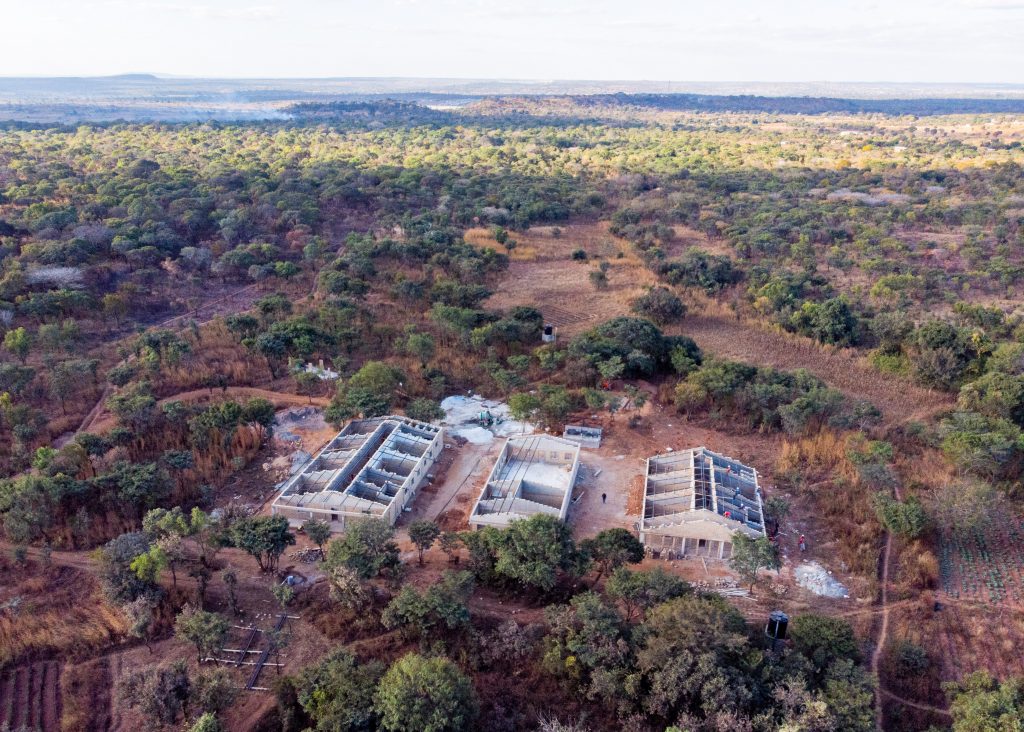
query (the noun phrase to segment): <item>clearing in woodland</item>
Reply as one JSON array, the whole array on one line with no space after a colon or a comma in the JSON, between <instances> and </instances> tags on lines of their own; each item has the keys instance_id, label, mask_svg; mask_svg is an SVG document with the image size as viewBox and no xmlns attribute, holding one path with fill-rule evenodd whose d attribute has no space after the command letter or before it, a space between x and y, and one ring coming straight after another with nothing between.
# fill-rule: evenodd
<instances>
[{"instance_id":1,"label":"clearing in woodland","mask_svg":"<svg viewBox=\"0 0 1024 732\"><path fill-rule=\"evenodd\" d=\"M561 336L573 336L600 322L628 312L631 301L643 293L646 287L655 285L655 278L636 255L632 243L610 234L607 221L590 224L570 224L561 229L556 237L554 227L532 227L525 235L517 234L510 265L485 307L503 310L518 305L529 305L541 309L546 321L556 326ZM502 249L486 230L474 229L466 232L466 240L473 245ZM598 271L599 261L608 263L606 285L600 287L591 282L591 272ZM573 259L573 252L586 251L587 259Z\"/></svg>"},{"instance_id":2,"label":"clearing in woodland","mask_svg":"<svg viewBox=\"0 0 1024 732\"><path fill-rule=\"evenodd\" d=\"M500 309L521 305L536 306L563 337L571 337L598 323L631 312L631 301L657 282L653 274L643 265L631 243L608 232L608 222L568 224L555 237L553 227L534 227L524 234L516 234L517 245L512 251L512 262L485 306ZM693 338L705 353L785 370L803 368L853 399L866 400L880 409L888 422L923 420L953 406L953 396L916 386L905 379L879 373L853 350L823 347L804 337L783 333L736 317L719 304L701 296L683 297L690 310L680 327L667 327L666 333L680 332ZM589 273L598 267L592 260L603 256L609 264L607 288L599 289L590 281ZM489 231L473 228L464 235L471 244L501 249ZM572 260L572 253L580 249L588 253L588 261Z\"/></svg>"}]
</instances>

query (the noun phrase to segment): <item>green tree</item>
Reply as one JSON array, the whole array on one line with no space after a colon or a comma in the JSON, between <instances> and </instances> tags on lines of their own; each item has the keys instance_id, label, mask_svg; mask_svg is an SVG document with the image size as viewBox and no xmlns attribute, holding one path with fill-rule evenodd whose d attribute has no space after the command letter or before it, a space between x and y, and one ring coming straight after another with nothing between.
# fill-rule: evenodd
<instances>
[{"instance_id":1,"label":"green tree","mask_svg":"<svg viewBox=\"0 0 1024 732\"><path fill-rule=\"evenodd\" d=\"M644 548L642 543L628 530L620 528L614 528L601 531L594 537L580 542L580 549L585 554L598 566L598 573L594 581L594 587L605 574L627 563L634 564L641 562L644 557Z\"/></svg>"},{"instance_id":2,"label":"green tree","mask_svg":"<svg viewBox=\"0 0 1024 732\"><path fill-rule=\"evenodd\" d=\"M357 571L345 564L332 564L326 568L327 579L330 586L330 593L332 598L347 608L354 611L360 611L370 603L371 597L366 585Z\"/></svg>"},{"instance_id":3,"label":"green tree","mask_svg":"<svg viewBox=\"0 0 1024 732\"><path fill-rule=\"evenodd\" d=\"M449 659L441 657L424 657L417 654L409 654L396 661L381 678L375 700L382 728L388 732L460 732L471 728L477 712L477 703L472 684Z\"/></svg>"},{"instance_id":4,"label":"green tree","mask_svg":"<svg viewBox=\"0 0 1024 732\"><path fill-rule=\"evenodd\" d=\"M271 591L278 603L283 613L287 607L295 597L295 591L291 586L286 583L278 583L274 582L271 587Z\"/></svg>"},{"instance_id":5,"label":"green tree","mask_svg":"<svg viewBox=\"0 0 1024 732\"><path fill-rule=\"evenodd\" d=\"M222 732L223 728L215 714L207 712L202 714L189 729L189 732Z\"/></svg>"},{"instance_id":6,"label":"green tree","mask_svg":"<svg viewBox=\"0 0 1024 732\"><path fill-rule=\"evenodd\" d=\"M303 523L302 530L309 539L317 545L322 560L325 559L324 546L329 540L332 534L330 523L325 520L312 518Z\"/></svg>"},{"instance_id":7,"label":"green tree","mask_svg":"<svg viewBox=\"0 0 1024 732\"><path fill-rule=\"evenodd\" d=\"M289 546L296 544L295 536L290 530L287 518L280 516L256 516L242 518L231 525L230 536L233 545L249 554L255 558L261 571L270 573L276 569L279 558Z\"/></svg>"},{"instance_id":8,"label":"green tree","mask_svg":"<svg viewBox=\"0 0 1024 732\"><path fill-rule=\"evenodd\" d=\"M951 463L972 474L992 480L1011 479L1019 475L1021 458L1024 453L1024 432L1016 425L1006 419L992 418L973 412L955 412L941 423L940 432L942 437L941 448Z\"/></svg>"},{"instance_id":9,"label":"green tree","mask_svg":"<svg viewBox=\"0 0 1024 732\"><path fill-rule=\"evenodd\" d=\"M237 588L238 580L236 572L229 567L222 571L221 577L227 589L229 602L232 612L237 617L240 613L237 595Z\"/></svg>"},{"instance_id":10,"label":"green tree","mask_svg":"<svg viewBox=\"0 0 1024 732\"><path fill-rule=\"evenodd\" d=\"M504 531L493 533L495 559L494 570L500 575L517 582L524 586L549 591L555 587L560 571L576 570L579 557L569 527L555 517L544 514L538 514L525 519L514 521Z\"/></svg>"},{"instance_id":11,"label":"green tree","mask_svg":"<svg viewBox=\"0 0 1024 732\"><path fill-rule=\"evenodd\" d=\"M951 701L950 712L953 718L953 732L1021 732L1024 728L1024 678L1012 676L1000 682L985 671L977 671L968 675L960 682L952 682L943 686Z\"/></svg>"},{"instance_id":12,"label":"green tree","mask_svg":"<svg viewBox=\"0 0 1024 732\"><path fill-rule=\"evenodd\" d=\"M444 418L445 412L436 400L421 397L412 400L406 405L405 412L406 416L412 419L425 422L432 422Z\"/></svg>"},{"instance_id":13,"label":"green tree","mask_svg":"<svg viewBox=\"0 0 1024 732\"><path fill-rule=\"evenodd\" d=\"M32 337L23 326L8 331L4 336L3 344L5 348L21 361L24 366L32 345Z\"/></svg>"},{"instance_id":14,"label":"green tree","mask_svg":"<svg viewBox=\"0 0 1024 732\"><path fill-rule=\"evenodd\" d=\"M631 305L634 312L643 317L649 318L655 322L663 325L679 321L685 316L686 307L683 303L672 291L667 288L661 286L652 288L647 292L634 300Z\"/></svg>"},{"instance_id":15,"label":"green tree","mask_svg":"<svg viewBox=\"0 0 1024 732\"><path fill-rule=\"evenodd\" d=\"M677 598L651 609L639 633L640 640L636 653L636 676L631 679L631 687L641 693L636 700L652 721L666 722L678 719L683 714L695 715L699 719L709 717L717 710L742 710L748 706L757 690L753 671L748 664L757 662L748 645L746 624L742 615L721 597L690 594Z\"/></svg>"},{"instance_id":16,"label":"green tree","mask_svg":"<svg viewBox=\"0 0 1024 732\"><path fill-rule=\"evenodd\" d=\"M627 627L614 607L607 604L594 591L575 595L567 606L551 606L546 609L545 616L550 629L546 639L543 667L551 673L574 683L588 698L610 700L624 696L626 678L630 672L632 649L628 640Z\"/></svg>"},{"instance_id":17,"label":"green tree","mask_svg":"<svg viewBox=\"0 0 1024 732\"><path fill-rule=\"evenodd\" d=\"M444 532L440 535L438 543L441 549L447 556L449 563L457 563L458 559L457 552L462 545L462 541L458 533L454 532Z\"/></svg>"},{"instance_id":18,"label":"green tree","mask_svg":"<svg viewBox=\"0 0 1024 732\"><path fill-rule=\"evenodd\" d=\"M511 394L508 400L510 416L519 421L531 421L535 419L542 405L540 398L533 394L522 392Z\"/></svg>"},{"instance_id":19,"label":"green tree","mask_svg":"<svg viewBox=\"0 0 1024 732\"><path fill-rule=\"evenodd\" d=\"M361 577L368 579L378 576L383 570L393 570L400 565L400 550L394 539L394 529L381 519L367 518L350 522L342 536L332 541L328 548L325 569L329 570L337 565L345 565L356 571Z\"/></svg>"},{"instance_id":20,"label":"green tree","mask_svg":"<svg viewBox=\"0 0 1024 732\"><path fill-rule=\"evenodd\" d=\"M360 663L347 649L338 648L316 665L306 668L299 676L297 682L299 703L315 724L315 729L321 732L354 732L373 729L376 718L373 699L377 684L384 670L383 665L376 661Z\"/></svg>"},{"instance_id":21,"label":"green tree","mask_svg":"<svg viewBox=\"0 0 1024 732\"><path fill-rule=\"evenodd\" d=\"M345 383L339 382L338 393L332 403L332 419L337 422L337 418L361 414L366 417L379 416L388 413L393 403L396 392L405 378L403 373L395 367L380 361L368 361Z\"/></svg>"},{"instance_id":22,"label":"green tree","mask_svg":"<svg viewBox=\"0 0 1024 732\"><path fill-rule=\"evenodd\" d=\"M142 596L120 607L128 621L129 627L128 631L131 637L144 641L151 653L150 637L155 625L157 602L153 597Z\"/></svg>"},{"instance_id":23,"label":"green tree","mask_svg":"<svg viewBox=\"0 0 1024 732\"><path fill-rule=\"evenodd\" d=\"M120 696L127 701L128 706L136 708L156 726L174 725L184 713L187 707L191 686L187 665L184 661L178 661L168 665L130 673L119 684Z\"/></svg>"},{"instance_id":24,"label":"green tree","mask_svg":"<svg viewBox=\"0 0 1024 732\"><path fill-rule=\"evenodd\" d=\"M795 330L824 344L847 346L855 343L857 336L858 321L843 298L832 298L820 303L805 301L800 309L792 316L792 325Z\"/></svg>"},{"instance_id":25,"label":"green tree","mask_svg":"<svg viewBox=\"0 0 1024 732\"><path fill-rule=\"evenodd\" d=\"M315 373L303 370L293 371L293 376L298 393L311 397L321 393L323 389L324 381Z\"/></svg>"},{"instance_id":26,"label":"green tree","mask_svg":"<svg viewBox=\"0 0 1024 732\"><path fill-rule=\"evenodd\" d=\"M158 545L154 545L145 553L141 554L133 559L130 565L131 569L141 581L154 584L158 581L160 573L169 566L169 559L167 553Z\"/></svg>"},{"instance_id":27,"label":"green tree","mask_svg":"<svg viewBox=\"0 0 1024 732\"><path fill-rule=\"evenodd\" d=\"M95 552L100 578L106 595L112 600L120 604L127 604L142 596L158 596L158 588L152 583L139 578L131 568L131 563L138 557L149 551L150 542L147 536L139 531L120 535Z\"/></svg>"},{"instance_id":28,"label":"green tree","mask_svg":"<svg viewBox=\"0 0 1024 732\"><path fill-rule=\"evenodd\" d=\"M410 332L406 339L405 349L408 354L418 359L422 368L425 368L427 364L434 356L436 352L436 345L434 339L429 333L415 332Z\"/></svg>"},{"instance_id":29,"label":"green tree","mask_svg":"<svg viewBox=\"0 0 1024 732\"><path fill-rule=\"evenodd\" d=\"M692 589L690 584L659 567L644 571L632 571L624 567L619 567L613 571L605 586L608 596L621 602L625 608L627 620L631 620L658 605L689 593Z\"/></svg>"},{"instance_id":30,"label":"green tree","mask_svg":"<svg viewBox=\"0 0 1024 732\"><path fill-rule=\"evenodd\" d=\"M384 610L380 620L386 629L402 629L410 638L431 639L446 630L452 630L468 625L470 617L466 603L473 591L473 578L469 572L446 572L439 581L432 584L421 592L407 584Z\"/></svg>"},{"instance_id":31,"label":"green tree","mask_svg":"<svg viewBox=\"0 0 1024 732\"><path fill-rule=\"evenodd\" d=\"M188 604L177 616L175 622L175 631L176 635L194 644L197 649L198 659L201 663L205 655L209 656L215 653L222 647L229 628L229 621L217 613L205 611L194 605Z\"/></svg>"},{"instance_id":32,"label":"green tree","mask_svg":"<svg viewBox=\"0 0 1024 732\"><path fill-rule=\"evenodd\" d=\"M417 548L419 555L419 563L422 567L424 563L424 553L432 546L439 536L441 532L440 527L432 521L428 520L418 520L411 523L408 528L410 539Z\"/></svg>"},{"instance_id":33,"label":"green tree","mask_svg":"<svg viewBox=\"0 0 1024 732\"><path fill-rule=\"evenodd\" d=\"M855 663L860 661L860 649L852 628L845 620L814 614L804 614L793 619L789 627L789 634L794 649L806 657L813 665L815 677L820 679L834 662L841 659L848 659Z\"/></svg>"},{"instance_id":34,"label":"green tree","mask_svg":"<svg viewBox=\"0 0 1024 732\"><path fill-rule=\"evenodd\" d=\"M733 536L732 555L730 559L730 564L750 586L752 592L760 569L778 569L781 565L778 546L765 537L752 538L741 532L736 532Z\"/></svg>"},{"instance_id":35,"label":"green tree","mask_svg":"<svg viewBox=\"0 0 1024 732\"><path fill-rule=\"evenodd\" d=\"M777 528L782 526L791 509L789 502L785 499L779 496L771 496L765 500L764 505L765 513L774 521Z\"/></svg>"},{"instance_id":36,"label":"green tree","mask_svg":"<svg viewBox=\"0 0 1024 732\"><path fill-rule=\"evenodd\" d=\"M893 498L886 493L878 492L872 497L872 502L879 520L889 531L908 539L915 539L921 536L928 526L928 517L920 500L913 496L903 501L899 501Z\"/></svg>"},{"instance_id":37,"label":"green tree","mask_svg":"<svg viewBox=\"0 0 1024 732\"><path fill-rule=\"evenodd\" d=\"M613 381L621 376L625 370L625 364L622 358L618 355L613 355L608 359L597 363L597 369L603 380L608 381Z\"/></svg>"}]
</instances>

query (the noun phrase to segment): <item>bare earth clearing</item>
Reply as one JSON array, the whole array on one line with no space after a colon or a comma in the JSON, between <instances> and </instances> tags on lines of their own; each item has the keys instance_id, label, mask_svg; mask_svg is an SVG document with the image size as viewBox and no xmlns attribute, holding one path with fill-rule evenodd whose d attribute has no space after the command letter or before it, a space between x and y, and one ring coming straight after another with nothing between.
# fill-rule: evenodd
<instances>
[{"instance_id":1,"label":"bare earth clearing","mask_svg":"<svg viewBox=\"0 0 1024 732\"><path fill-rule=\"evenodd\" d=\"M541 310L547 322L556 326L561 337L571 337L598 323L629 311L629 303L655 283L655 278L635 254L631 244L610 234L606 221L594 224L572 224L564 227L560 236L555 239L549 227L531 229L525 236L516 235L522 240L512 252L512 260L494 294L484 305L490 308L505 309L518 305L531 305ZM608 286L598 291L590 281L589 273L598 268L594 259L599 257L608 263ZM484 230L469 230L466 240L478 246L488 245L500 250L500 246ZM578 249L587 251L588 261L573 260L571 254Z\"/></svg>"},{"instance_id":2,"label":"bare earth clearing","mask_svg":"<svg viewBox=\"0 0 1024 732\"><path fill-rule=\"evenodd\" d=\"M606 319L630 313L630 302L657 281L636 255L631 244L608 233L607 223L566 225L556 239L549 228L531 229L513 251L511 265L486 305L497 309L529 304L540 309L547 320L558 327L560 336L566 339ZM707 308L690 302L691 311L677 331L692 337L707 354L788 370L803 368L853 399L869 401L881 410L889 423L924 419L954 405L951 396L917 387L909 381L876 372L854 351L823 348L808 339L762 327L719 312L714 304ZM571 260L571 252L581 248L591 255L622 251L623 258L609 258L609 288L598 291L588 278L595 264ZM468 230L466 240L478 246L487 245L500 248L485 229ZM684 239L686 245L704 246L699 234L691 232Z\"/></svg>"}]
</instances>

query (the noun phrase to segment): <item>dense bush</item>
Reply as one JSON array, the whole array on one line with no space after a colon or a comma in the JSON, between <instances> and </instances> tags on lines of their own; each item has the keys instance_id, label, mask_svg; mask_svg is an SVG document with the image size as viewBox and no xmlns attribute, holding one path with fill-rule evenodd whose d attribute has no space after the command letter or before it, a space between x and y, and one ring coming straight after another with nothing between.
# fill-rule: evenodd
<instances>
[{"instance_id":1,"label":"dense bush","mask_svg":"<svg viewBox=\"0 0 1024 732\"><path fill-rule=\"evenodd\" d=\"M749 428L767 431L782 430L790 434L798 434L844 414L845 401L841 393L826 387L823 382L804 371L786 372L724 360L710 360L687 376L675 389L675 402L680 411L709 414L713 417L744 421Z\"/></svg>"}]
</instances>

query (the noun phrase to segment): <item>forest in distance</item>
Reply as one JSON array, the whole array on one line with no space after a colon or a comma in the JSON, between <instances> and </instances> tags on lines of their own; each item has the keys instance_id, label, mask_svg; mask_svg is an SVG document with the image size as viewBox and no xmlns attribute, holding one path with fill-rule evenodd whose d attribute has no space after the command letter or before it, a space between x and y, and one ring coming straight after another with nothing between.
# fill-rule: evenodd
<instances>
[{"instance_id":1,"label":"forest in distance","mask_svg":"<svg viewBox=\"0 0 1024 732\"><path fill-rule=\"evenodd\" d=\"M212 81L189 96L159 96L187 82L128 76L18 102L0 88L0 240L0 722L14 729L360 730L633 731L1017 730L1024 716L1024 308L1024 97L983 95L854 97L769 95L763 90L572 89L543 94L475 88L307 91L303 84L247 96ZM291 521L269 508L287 479L349 422L388 415L443 426L445 444L430 477L394 524L380 519ZM670 556L640 542L647 457L702 446L755 468L763 491L764 536L735 535L729 559ZM581 423L604 429L602 447L584 451L566 520L542 511L504 527L470 528L470 514L506 435L484 420L461 433L449 404L473 393L541 435ZM788 638L776 643L764 633L770 611L789 615ZM843 589L830 594L801 578L816 570Z\"/></svg>"}]
</instances>

